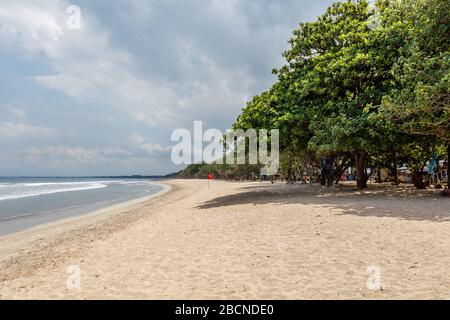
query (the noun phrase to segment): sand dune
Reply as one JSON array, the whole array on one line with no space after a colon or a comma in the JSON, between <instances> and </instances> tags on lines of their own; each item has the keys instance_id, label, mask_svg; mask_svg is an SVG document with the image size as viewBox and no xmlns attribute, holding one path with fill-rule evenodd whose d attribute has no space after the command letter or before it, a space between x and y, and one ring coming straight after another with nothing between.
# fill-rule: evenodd
<instances>
[{"instance_id":1,"label":"sand dune","mask_svg":"<svg viewBox=\"0 0 450 320\"><path fill-rule=\"evenodd\" d=\"M209 189L206 181L192 180L171 180L172 191L146 202L109 210L100 214L71 220L0 238L0 298L83 299L308 299L397 299L450 299L450 199L440 198L433 193L404 190L400 193L383 189L374 189L366 192L330 190L297 185L213 181ZM80 289L68 286L68 266L75 266L80 272Z\"/></svg>"}]
</instances>

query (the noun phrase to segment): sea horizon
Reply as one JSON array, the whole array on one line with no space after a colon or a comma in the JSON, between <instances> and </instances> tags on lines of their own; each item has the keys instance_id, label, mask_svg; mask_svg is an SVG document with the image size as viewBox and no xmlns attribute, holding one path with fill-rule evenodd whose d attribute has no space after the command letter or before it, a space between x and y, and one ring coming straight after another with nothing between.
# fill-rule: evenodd
<instances>
[{"instance_id":1,"label":"sea horizon","mask_svg":"<svg viewBox=\"0 0 450 320\"><path fill-rule=\"evenodd\" d=\"M161 191L162 187L154 182L155 178L140 178L128 176L115 177L111 176L104 176L100 177L0 177L0 236L24 230L37 225L54 221L64 218L84 214L102 208L150 195Z\"/></svg>"},{"instance_id":2,"label":"sea horizon","mask_svg":"<svg viewBox=\"0 0 450 320\"><path fill-rule=\"evenodd\" d=\"M136 179L145 178L143 179L152 178L161 178L167 176L165 175L53 175L23 175L15 176L16 175L8 176L0 175L0 179L21 178L28 178L32 179L37 178L52 178L56 179L63 178L125 178Z\"/></svg>"}]
</instances>

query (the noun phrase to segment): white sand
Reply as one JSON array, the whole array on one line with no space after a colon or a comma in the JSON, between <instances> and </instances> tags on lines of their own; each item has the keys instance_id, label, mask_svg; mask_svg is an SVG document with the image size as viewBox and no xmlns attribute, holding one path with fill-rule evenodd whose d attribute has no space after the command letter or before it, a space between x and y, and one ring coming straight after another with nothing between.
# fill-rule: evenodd
<instances>
[{"instance_id":1,"label":"white sand","mask_svg":"<svg viewBox=\"0 0 450 320\"><path fill-rule=\"evenodd\" d=\"M105 210L101 213L69 220L0 238L0 298L39 298L43 299L70 298L93 299L101 298L150 299L300 299L389 298L450 299L450 200L436 196L436 192L417 192L413 190L399 193L376 189L365 192L322 191L305 186L261 183L236 183L213 181L209 190L206 181L190 180L171 180L172 191L148 201ZM69 276L66 267L77 264L81 271L81 289L69 289L66 284ZM381 270L381 290L367 288L367 268L372 266Z\"/></svg>"}]
</instances>

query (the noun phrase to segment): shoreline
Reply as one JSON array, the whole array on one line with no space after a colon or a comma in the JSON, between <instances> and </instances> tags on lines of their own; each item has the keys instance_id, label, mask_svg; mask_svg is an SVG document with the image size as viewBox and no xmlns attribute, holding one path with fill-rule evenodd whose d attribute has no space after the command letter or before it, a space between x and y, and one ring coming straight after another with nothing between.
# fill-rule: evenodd
<instances>
[{"instance_id":1,"label":"shoreline","mask_svg":"<svg viewBox=\"0 0 450 320\"><path fill-rule=\"evenodd\" d=\"M325 192L297 186L259 182L234 182L212 181L209 188L206 180L180 180L162 181L172 189L152 199L92 216L0 238L0 299L364 299L448 299L450 283L447 272L450 265L450 202L446 199L420 193L383 194L380 190L365 193L349 192ZM81 271L81 287L78 291L67 287L68 266L77 266ZM368 270L380 268L383 291L368 288Z\"/></svg>"},{"instance_id":2,"label":"shoreline","mask_svg":"<svg viewBox=\"0 0 450 320\"><path fill-rule=\"evenodd\" d=\"M146 201L170 191L171 187L158 181L152 181L151 184L162 187L162 190L150 195L141 196L133 199L129 199L122 202L107 204L98 208L85 208L81 207L72 209L60 210L58 213L67 214L73 211L74 212L65 217L56 217L52 221L37 222L30 226L26 226L23 228L19 227L19 230L14 230L10 232L9 231L0 233L0 240L4 237L11 236L20 233L37 230L44 228L51 227L60 223L69 223L78 219L86 218L111 211L118 210ZM39 214L34 215L14 217L9 219L2 220L1 223L8 224L21 224L22 221L28 219L36 219L38 220L47 217L46 215L54 214L59 211L50 212L43 215Z\"/></svg>"}]
</instances>

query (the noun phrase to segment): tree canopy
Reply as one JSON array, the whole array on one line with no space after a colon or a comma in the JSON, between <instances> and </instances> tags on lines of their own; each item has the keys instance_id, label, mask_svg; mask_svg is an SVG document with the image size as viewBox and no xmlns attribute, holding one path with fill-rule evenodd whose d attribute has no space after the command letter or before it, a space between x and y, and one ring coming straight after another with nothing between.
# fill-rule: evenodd
<instances>
[{"instance_id":1,"label":"tree canopy","mask_svg":"<svg viewBox=\"0 0 450 320\"><path fill-rule=\"evenodd\" d=\"M378 0L373 7L365 0L350 0L334 3L314 22L300 23L289 42L290 47L283 55L287 64L274 72L279 78L270 88L249 101L234 124L234 128L279 129L282 161L282 170L292 172L295 162L304 164L312 162L319 167L321 158L333 164L327 174L331 179L342 172L342 167L355 166L357 173L357 182L359 189L367 186L368 168L391 167L395 175L399 161L409 161L418 149L426 151L445 148L450 152L450 130L449 81L450 77L449 20L450 4L449 0L414 0L410 1ZM424 140L421 136L428 136L431 140Z\"/></svg>"}]
</instances>

